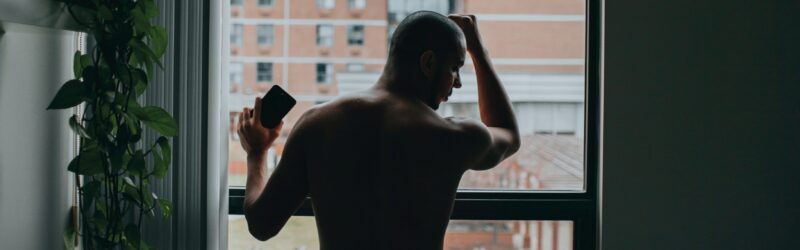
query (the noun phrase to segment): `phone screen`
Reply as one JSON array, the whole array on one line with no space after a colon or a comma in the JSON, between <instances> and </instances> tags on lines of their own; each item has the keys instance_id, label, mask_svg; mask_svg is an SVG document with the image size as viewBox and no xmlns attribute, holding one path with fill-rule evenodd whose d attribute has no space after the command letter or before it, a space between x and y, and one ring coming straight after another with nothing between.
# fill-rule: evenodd
<instances>
[{"instance_id":1,"label":"phone screen","mask_svg":"<svg viewBox=\"0 0 800 250\"><path fill-rule=\"evenodd\" d=\"M262 99L261 108L261 122L264 127L271 129L275 128L294 106L296 104L296 100L280 87L278 85L274 85L265 95Z\"/></svg>"}]
</instances>

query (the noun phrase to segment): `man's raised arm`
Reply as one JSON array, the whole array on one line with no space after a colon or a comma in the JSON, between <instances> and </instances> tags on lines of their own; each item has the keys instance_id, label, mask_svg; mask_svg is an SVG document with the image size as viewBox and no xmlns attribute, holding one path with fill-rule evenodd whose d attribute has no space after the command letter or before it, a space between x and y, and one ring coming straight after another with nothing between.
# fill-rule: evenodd
<instances>
[{"instance_id":1,"label":"man's raised arm","mask_svg":"<svg viewBox=\"0 0 800 250\"><path fill-rule=\"evenodd\" d=\"M509 99L491 63L486 50L482 44L475 17L471 15L450 15L449 18L455 22L461 28L464 33L467 45L467 50L471 57L476 72L478 91L478 99L481 120L488 128L491 137L490 144L487 154L473 169L489 169L518 150L520 146L520 139L515 116Z\"/></svg>"},{"instance_id":2,"label":"man's raised arm","mask_svg":"<svg viewBox=\"0 0 800 250\"><path fill-rule=\"evenodd\" d=\"M260 124L261 104L261 98L256 98L255 111L247 108L240 114L238 130L240 141L247 154L248 173L246 184L244 204L244 213L250 233L256 238L263 241L276 235L300 205L308 193L308 188L306 176L305 157L302 147L301 124L300 120L287 140L282 157L271 177L267 180L266 168L263 167L265 162L266 152L280 133L282 122L274 129L266 129Z\"/></svg>"}]
</instances>

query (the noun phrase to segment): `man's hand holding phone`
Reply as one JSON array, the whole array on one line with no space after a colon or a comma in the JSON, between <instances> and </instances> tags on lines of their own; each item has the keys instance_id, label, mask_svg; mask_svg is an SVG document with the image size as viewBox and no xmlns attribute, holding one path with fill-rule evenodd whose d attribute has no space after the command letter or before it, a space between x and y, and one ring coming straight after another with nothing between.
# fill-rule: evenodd
<instances>
[{"instance_id":1,"label":"man's hand holding phone","mask_svg":"<svg viewBox=\"0 0 800 250\"><path fill-rule=\"evenodd\" d=\"M239 136L241 145L248 154L248 160L253 159L260 159L264 157L266 153L266 151L279 136L283 124L282 120L275 128L271 129L266 128L261 124L262 106L262 99L258 96L255 101L254 109L246 108L245 107L239 116L239 123L237 127L237 132Z\"/></svg>"}]
</instances>

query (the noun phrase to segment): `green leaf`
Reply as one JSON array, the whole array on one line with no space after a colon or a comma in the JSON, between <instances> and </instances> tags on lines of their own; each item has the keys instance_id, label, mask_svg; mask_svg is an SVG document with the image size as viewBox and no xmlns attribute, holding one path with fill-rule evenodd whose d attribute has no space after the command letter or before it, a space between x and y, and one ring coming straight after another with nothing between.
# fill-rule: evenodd
<instances>
[{"instance_id":1,"label":"green leaf","mask_svg":"<svg viewBox=\"0 0 800 250\"><path fill-rule=\"evenodd\" d=\"M97 14L98 16L99 17L105 20L112 20L114 19L113 14L106 6L99 6Z\"/></svg>"},{"instance_id":2,"label":"green leaf","mask_svg":"<svg viewBox=\"0 0 800 250\"><path fill-rule=\"evenodd\" d=\"M160 199L160 198L157 200L161 210L164 218L168 218L170 216L171 212L172 205L170 201L165 199Z\"/></svg>"},{"instance_id":3,"label":"green leaf","mask_svg":"<svg viewBox=\"0 0 800 250\"><path fill-rule=\"evenodd\" d=\"M157 64L163 69L164 67L159 60L160 56L156 56L155 52L148 46L141 41L134 39L129 43L134 50L137 55L137 58L144 61L145 65L154 62Z\"/></svg>"},{"instance_id":4,"label":"green leaf","mask_svg":"<svg viewBox=\"0 0 800 250\"><path fill-rule=\"evenodd\" d=\"M81 67L84 68L88 66L93 66L94 63L93 60L92 56L89 54L83 54L85 55L81 55L80 60L81 63Z\"/></svg>"},{"instance_id":5,"label":"green leaf","mask_svg":"<svg viewBox=\"0 0 800 250\"><path fill-rule=\"evenodd\" d=\"M163 176L165 176L167 168L163 161L161 154L154 150L153 152L154 164L153 175L157 178L163 178Z\"/></svg>"},{"instance_id":6,"label":"green leaf","mask_svg":"<svg viewBox=\"0 0 800 250\"><path fill-rule=\"evenodd\" d=\"M77 117L78 116L74 115L70 117L69 122L70 127L73 131L75 133L79 135L80 137L85 138L90 138L90 137L88 133L85 129L77 120Z\"/></svg>"},{"instance_id":7,"label":"green leaf","mask_svg":"<svg viewBox=\"0 0 800 250\"><path fill-rule=\"evenodd\" d=\"M71 161L68 167L68 170L77 174L81 175L85 175L89 176L103 173L104 171L103 165L102 161L105 159L102 153L97 149L96 148L82 152Z\"/></svg>"},{"instance_id":8,"label":"green leaf","mask_svg":"<svg viewBox=\"0 0 800 250\"><path fill-rule=\"evenodd\" d=\"M155 17L159 15L159 11L157 7L152 0L143 0L141 1L137 1L138 5L140 6L136 6L141 8L146 18L151 18Z\"/></svg>"},{"instance_id":9,"label":"green leaf","mask_svg":"<svg viewBox=\"0 0 800 250\"><path fill-rule=\"evenodd\" d=\"M90 91L85 84L78 80L74 79L66 82L59 90L47 108L48 110L55 109L61 109L70 108L79 104L83 102L83 98L88 96Z\"/></svg>"},{"instance_id":10,"label":"green leaf","mask_svg":"<svg viewBox=\"0 0 800 250\"><path fill-rule=\"evenodd\" d=\"M83 196L86 197L97 197L99 194L100 182L99 182L95 180L92 180L87 183L81 187L81 191Z\"/></svg>"},{"instance_id":11,"label":"green leaf","mask_svg":"<svg viewBox=\"0 0 800 250\"><path fill-rule=\"evenodd\" d=\"M129 163L128 168L129 171L137 175L138 177L142 177L146 171L145 161L143 153L141 150L137 150L132 157Z\"/></svg>"},{"instance_id":12,"label":"green leaf","mask_svg":"<svg viewBox=\"0 0 800 250\"><path fill-rule=\"evenodd\" d=\"M104 201L101 199L99 199L95 204L96 209L103 215L107 215L107 207L105 201Z\"/></svg>"},{"instance_id":13,"label":"green leaf","mask_svg":"<svg viewBox=\"0 0 800 250\"><path fill-rule=\"evenodd\" d=\"M150 29L151 25L148 19L145 15L143 10L139 8L134 8L131 13L132 21L135 31L136 29L136 34L143 33L147 30Z\"/></svg>"},{"instance_id":14,"label":"green leaf","mask_svg":"<svg viewBox=\"0 0 800 250\"><path fill-rule=\"evenodd\" d=\"M73 72L76 79L80 79L81 78L82 68L83 68L81 62L81 55L80 51L76 51L74 55L73 62Z\"/></svg>"},{"instance_id":15,"label":"green leaf","mask_svg":"<svg viewBox=\"0 0 800 250\"><path fill-rule=\"evenodd\" d=\"M154 176L157 178L163 178L166 174L170 164L171 160L171 149L168 141L166 137L161 136L157 141L160 150L160 154L154 154L154 163L155 161Z\"/></svg>"},{"instance_id":16,"label":"green leaf","mask_svg":"<svg viewBox=\"0 0 800 250\"><path fill-rule=\"evenodd\" d=\"M159 61L159 60L165 51L167 46L167 35L166 31L163 27L159 26L154 26L148 31L148 35L150 39L150 43L153 48L155 57L154 60Z\"/></svg>"},{"instance_id":17,"label":"green leaf","mask_svg":"<svg viewBox=\"0 0 800 250\"><path fill-rule=\"evenodd\" d=\"M161 134L167 136L177 136L177 124L173 117L167 112L160 107L152 106L148 106L134 111L136 116L149 127L155 130Z\"/></svg>"},{"instance_id":18,"label":"green leaf","mask_svg":"<svg viewBox=\"0 0 800 250\"><path fill-rule=\"evenodd\" d=\"M75 243L76 233L72 225L71 226L69 222L65 229L63 237L64 242L66 250L67 249L75 249Z\"/></svg>"},{"instance_id":19,"label":"green leaf","mask_svg":"<svg viewBox=\"0 0 800 250\"><path fill-rule=\"evenodd\" d=\"M135 81L135 92L137 97L144 93L148 85L148 79L147 74L143 71L139 69L135 69L132 74L133 78Z\"/></svg>"},{"instance_id":20,"label":"green leaf","mask_svg":"<svg viewBox=\"0 0 800 250\"><path fill-rule=\"evenodd\" d=\"M140 233L140 228L135 225L137 224L131 223L126 226L125 231L125 237L126 237L129 244L131 244L137 249L139 248L141 240Z\"/></svg>"}]
</instances>

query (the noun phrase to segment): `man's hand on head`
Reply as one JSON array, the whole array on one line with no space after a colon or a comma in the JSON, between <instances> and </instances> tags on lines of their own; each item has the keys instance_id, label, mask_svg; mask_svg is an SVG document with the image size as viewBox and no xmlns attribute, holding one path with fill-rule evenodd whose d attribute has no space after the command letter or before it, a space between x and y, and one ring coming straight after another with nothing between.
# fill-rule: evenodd
<instances>
[{"instance_id":1,"label":"man's hand on head","mask_svg":"<svg viewBox=\"0 0 800 250\"><path fill-rule=\"evenodd\" d=\"M263 158L267 150L279 135L284 122L282 122L273 129L269 129L262 126L260 119L262 106L261 105L261 98L257 97L255 101L254 109L252 109L245 107L239 116L239 122L237 126L237 132L239 136L241 145L247 153L249 158Z\"/></svg>"},{"instance_id":2,"label":"man's hand on head","mask_svg":"<svg viewBox=\"0 0 800 250\"><path fill-rule=\"evenodd\" d=\"M477 26L477 21L474 15L464 14L449 14L448 18L455 22L461 29L465 36L467 47L467 52L474 53L479 52L483 50L481 39Z\"/></svg>"}]
</instances>

